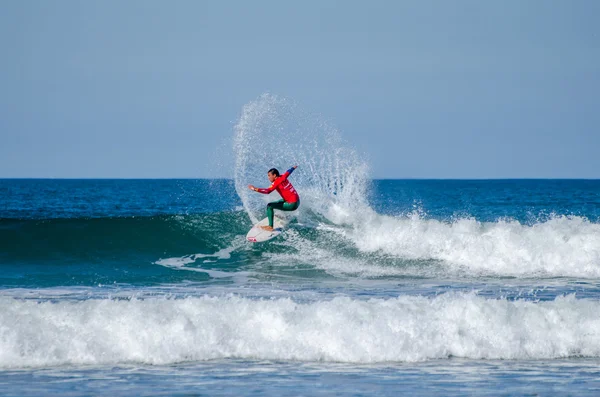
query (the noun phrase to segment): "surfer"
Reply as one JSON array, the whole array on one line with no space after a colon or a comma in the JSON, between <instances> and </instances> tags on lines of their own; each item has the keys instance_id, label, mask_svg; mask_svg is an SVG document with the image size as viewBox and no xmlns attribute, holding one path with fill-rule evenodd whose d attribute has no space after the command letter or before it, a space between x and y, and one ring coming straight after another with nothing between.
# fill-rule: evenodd
<instances>
[{"instance_id":1,"label":"surfer","mask_svg":"<svg viewBox=\"0 0 600 397\"><path fill-rule=\"evenodd\" d=\"M262 228L268 231L273 231L273 225L274 209L285 211L294 211L299 207L300 201L298 193L292 185L287 179L289 176L297 167L297 165L292 167L281 176L276 168L270 169L267 174L269 180L273 184L268 188L257 188L252 185L247 186L252 190L264 194L270 194L274 189L281 195L282 199L280 200L268 203L267 208L267 214L269 222L269 226L262 226Z\"/></svg>"}]
</instances>

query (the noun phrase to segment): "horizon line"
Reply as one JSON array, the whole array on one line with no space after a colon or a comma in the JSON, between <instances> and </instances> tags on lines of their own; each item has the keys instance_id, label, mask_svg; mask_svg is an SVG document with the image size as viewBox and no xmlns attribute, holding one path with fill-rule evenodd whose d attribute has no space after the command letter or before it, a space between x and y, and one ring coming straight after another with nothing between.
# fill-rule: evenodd
<instances>
[{"instance_id":1,"label":"horizon line","mask_svg":"<svg viewBox=\"0 0 600 397\"><path fill-rule=\"evenodd\" d=\"M595 178L575 177L502 177L460 178L445 178L427 177L423 178L415 177L403 177L393 178L386 177L382 178L368 178L372 180L386 181L384 180L395 181L415 180L422 181L466 181L519 180L600 180L600 177ZM0 177L0 180L229 180L233 181L233 178L223 177L210 178L196 177Z\"/></svg>"}]
</instances>

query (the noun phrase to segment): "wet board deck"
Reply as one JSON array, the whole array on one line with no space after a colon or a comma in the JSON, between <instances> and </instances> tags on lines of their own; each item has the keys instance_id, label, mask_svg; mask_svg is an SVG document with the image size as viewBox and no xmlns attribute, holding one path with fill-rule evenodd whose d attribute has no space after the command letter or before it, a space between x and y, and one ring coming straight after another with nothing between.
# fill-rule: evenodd
<instances>
[{"instance_id":1,"label":"wet board deck","mask_svg":"<svg viewBox=\"0 0 600 397\"><path fill-rule=\"evenodd\" d=\"M265 218L253 226L246 236L247 241L255 243L267 241L279 235L285 228L288 224L287 220L280 218L276 216L274 219L274 231L268 231L259 227L268 225L268 218Z\"/></svg>"}]
</instances>

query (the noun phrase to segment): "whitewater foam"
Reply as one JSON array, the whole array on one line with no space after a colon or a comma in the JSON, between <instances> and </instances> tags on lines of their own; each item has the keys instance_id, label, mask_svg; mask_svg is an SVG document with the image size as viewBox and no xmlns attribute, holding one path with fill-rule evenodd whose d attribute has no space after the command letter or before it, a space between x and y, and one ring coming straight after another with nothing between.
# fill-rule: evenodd
<instances>
[{"instance_id":1,"label":"whitewater foam","mask_svg":"<svg viewBox=\"0 0 600 397\"><path fill-rule=\"evenodd\" d=\"M326 301L300 303L287 298L256 300L234 296L209 296L181 299L109 300L91 300L75 302L36 302L0 297L0 368L10 368L72 364L97 364L140 363L159 364L228 358L364 363L414 361L455 357L478 359L552 359L564 357L600 357L600 301L576 299L573 295L546 302L516 301L483 298L472 294L446 294L431 298L403 296L397 298L361 300L339 297Z\"/></svg>"},{"instance_id":2,"label":"whitewater foam","mask_svg":"<svg viewBox=\"0 0 600 397\"><path fill-rule=\"evenodd\" d=\"M594 278L600 277L600 224L593 223L582 217L570 216L556 216L544 222L526 225L514 220L502 220L495 222L483 222L470 218L458 219L452 222L445 222L433 219L425 219L417 214L405 217L374 215L370 220L352 228L337 228L338 232L349 238L362 252L381 252L397 257L412 259L430 259L442 261L447 270L465 272L476 275L487 274L509 276L566 276Z\"/></svg>"}]
</instances>

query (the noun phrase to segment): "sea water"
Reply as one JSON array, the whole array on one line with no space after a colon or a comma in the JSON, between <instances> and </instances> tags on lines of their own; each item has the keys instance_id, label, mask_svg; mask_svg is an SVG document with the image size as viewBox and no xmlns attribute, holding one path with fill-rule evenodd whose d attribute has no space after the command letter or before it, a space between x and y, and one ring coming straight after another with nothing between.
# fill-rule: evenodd
<instances>
[{"instance_id":1,"label":"sea water","mask_svg":"<svg viewBox=\"0 0 600 397\"><path fill-rule=\"evenodd\" d=\"M600 395L600 180L372 180L367 162L332 126L285 99L266 94L245 106L233 135L234 178L217 180L0 180L0 394L19 396L60 395L299 395ZM246 189L247 184L267 185L265 171L274 166L284 170L297 163L299 167L290 178L303 199L285 234L265 244L246 243L245 235L254 222L264 216L265 203L280 197L259 195ZM285 132L287 138L274 152L268 143Z\"/></svg>"}]
</instances>

